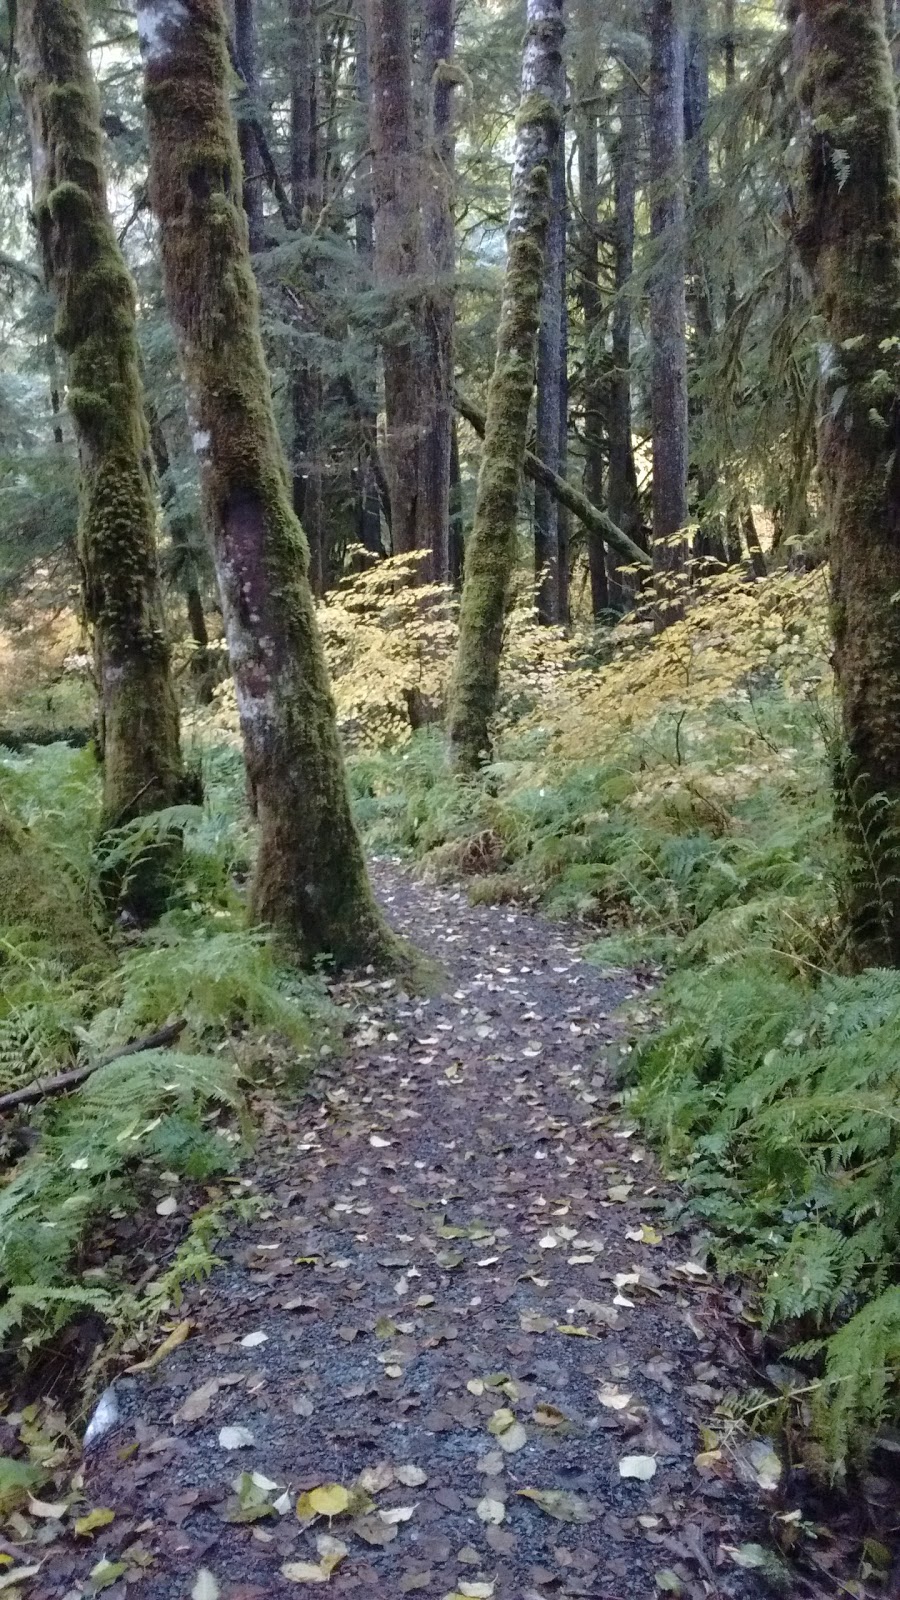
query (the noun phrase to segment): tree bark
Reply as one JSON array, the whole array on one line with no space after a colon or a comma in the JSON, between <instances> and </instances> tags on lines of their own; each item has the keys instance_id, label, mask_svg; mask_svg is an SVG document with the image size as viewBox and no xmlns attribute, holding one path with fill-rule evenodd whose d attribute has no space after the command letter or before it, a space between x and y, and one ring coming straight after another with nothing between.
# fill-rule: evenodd
<instances>
[{"instance_id":1,"label":"tree bark","mask_svg":"<svg viewBox=\"0 0 900 1600\"><path fill-rule=\"evenodd\" d=\"M239 104L238 119L238 134L243 173L243 202L248 224L250 251L255 253L263 249L265 244L261 163L254 123L259 120L259 89L255 5L254 0L234 0L234 50L245 88Z\"/></svg>"},{"instance_id":2,"label":"tree bark","mask_svg":"<svg viewBox=\"0 0 900 1600\"><path fill-rule=\"evenodd\" d=\"M516 554L516 516L534 377L535 355L544 273L544 257L550 205L549 180L560 136L560 118L556 95L564 29L561 0L527 0L527 26L523 56L521 103L517 123L506 267L495 367L489 387L485 433L473 525L466 554L458 649L452 690L449 729L453 758L462 769L475 770L490 752L490 724L496 705L504 619Z\"/></svg>"},{"instance_id":3,"label":"tree bark","mask_svg":"<svg viewBox=\"0 0 900 1600\"><path fill-rule=\"evenodd\" d=\"M425 240L428 258L428 292L424 309L427 350L425 376L428 382L428 403L423 425L421 472L423 501L420 540L432 550L432 575L435 581L447 581L450 575L450 501L453 412L453 363L455 248L453 201L455 170L455 138L453 120L453 93L456 77L452 62L455 32L453 0L423 0L422 71L427 117L425 179L423 197Z\"/></svg>"},{"instance_id":4,"label":"tree bark","mask_svg":"<svg viewBox=\"0 0 900 1600\"><path fill-rule=\"evenodd\" d=\"M289 0L291 98L290 181L291 206L299 228L309 230L315 227L324 201L318 131L319 27L312 0ZM305 528L310 548L310 575L314 593L320 597L326 590L326 538L321 458L321 420L324 402L322 375L315 363L304 357L302 346L307 329L300 325L297 330L299 348L293 353L290 380L292 427L292 493L294 512Z\"/></svg>"},{"instance_id":5,"label":"tree bark","mask_svg":"<svg viewBox=\"0 0 900 1600\"><path fill-rule=\"evenodd\" d=\"M229 104L229 73L225 21L220 0L140 0L138 11L149 133L151 200L159 221L164 284L184 368L243 738L249 785L259 822L259 850L249 897L250 916L273 925L307 961L327 952L340 964L386 957L393 947L373 900L351 814L328 679L308 578L308 548L292 508L260 337L258 302L241 199L239 150Z\"/></svg>"},{"instance_id":6,"label":"tree bark","mask_svg":"<svg viewBox=\"0 0 900 1600\"><path fill-rule=\"evenodd\" d=\"M622 72L619 96L620 126L611 151L614 177L615 291L611 323L611 370L608 387L609 458L606 500L610 518L635 543L641 546L644 536L633 442L631 356L632 306L628 291L634 269L636 210L641 142L639 91L627 61ZM633 593L634 581L619 573L615 550L608 552L607 566L611 604L622 608Z\"/></svg>"},{"instance_id":7,"label":"tree bark","mask_svg":"<svg viewBox=\"0 0 900 1600\"><path fill-rule=\"evenodd\" d=\"M354 201L355 205L355 241L356 253L367 279L374 274L374 220L370 140L371 102L366 16L367 0L354 0L355 49L354 53L357 124ZM379 485L384 473L378 452L377 431L377 390L374 376L365 378L353 409L358 421L359 521L360 543L377 556L384 554L381 531L382 497ZM389 496L385 507L389 527Z\"/></svg>"},{"instance_id":8,"label":"tree bark","mask_svg":"<svg viewBox=\"0 0 900 1600\"><path fill-rule=\"evenodd\" d=\"M602 356L603 324L599 271L598 211L599 207L598 132L594 98L597 88L596 10L591 0L579 0L576 16L578 35L576 43L576 130L578 157L579 206L578 295L583 319L584 363L583 391L584 403L584 460L583 487L588 500L599 506L604 496L604 380ZM609 610L610 598L605 549L602 539L589 534L587 543L592 615L597 620Z\"/></svg>"},{"instance_id":9,"label":"tree bark","mask_svg":"<svg viewBox=\"0 0 900 1600\"><path fill-rule=\"evenodd\" d=\"M652 0L651 18L650 113L651 231L654 257L650 285L652 450L653 462L653 557L657 573L658 611L660 623L678 614L680 606L676 575L684 566L684 544L676 536L687 524L688 422L685 260L684 119L684 39L680 0Z\"/></svg>"},{"instance_id":10,"label":"tree bark","mask_svg":"<svg viewBox=\"0 0 900 1600\"><path fill-rule=\"evenodd\" d=\"M536 453L559 477L566 474L566 431L560 423L567 410L566 397L567 315L565 299L567 210L565 159L565 67L561 56L553 81L546 84L546 94L560 117L560 134L555 147L550 175L550 211L547 233L544 278L538 339L537 381ZM534 549L537 620L544 624L558 623L561 617L560 503L539 483L534 492Z\"/></svg>"},{"instance_id":11,"label":"tree bark","mask_svg":"<svg viewBox=\"0 0 900 1600\"><path fill-rule=\"evenodd\" d=\"M424 491L421 440L421 405L428 386L424 378L424 339L421 298L424 262L421 210L422 173L420 156L415 145L409 0L369 0L367 28L370 59L376 278L386 304L386 323L382 338L386 430L385 437L385 464L390 489L392 546L395 554L428 547L423 534Z\"/></svg>"},{"instance_id":12,"label":"tree bark","mask_svg":"<svg viewBox=\"0 0 900 1600\"><path fill-rule=\"evenodd\" d=\"M165 633L156 548L157 502L140 373L133 286L107 208L99 101L89 62L86 24L79 0L27 0L19 9L21 80L31 139L35 214L47 280L57 299L56 338L67 359L68 403L77 438L80 468L79 552L85 613L93 636L99 689L103 756L103 817L108 827L179 801L184 780L179 740L179 721ZM139 916L158 910L163 889L161 863L149 864L128 886L129 907Z\"/></svg>"},{"instance_id":13,"label":"tree bark","mask_svg":"<svg viewBox=\"0 0 900 1600\"><path fill-rule=\"evenodd\" d=\"M805 121L804 184L796 235L822 321L819 470L831 564L834 662L842 710L844 747L838 782L838 808L852 851L850 926L861 961L900 966L900 640L896 598L900 590L900 148L892 66L887 43L883 0L799 0L792 5L798 93Z\"/></svg>"}]
</instances>

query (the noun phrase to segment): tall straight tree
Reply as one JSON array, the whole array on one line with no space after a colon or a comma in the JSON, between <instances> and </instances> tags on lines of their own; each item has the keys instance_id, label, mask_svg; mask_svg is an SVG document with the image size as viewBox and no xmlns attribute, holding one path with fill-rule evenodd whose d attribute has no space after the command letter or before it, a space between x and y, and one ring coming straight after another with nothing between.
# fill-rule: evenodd
<instances>
[{"instance_id":1,"label":"tall straight tree","mask_svg":"<svg viewBox=\"0 0 900 1600\"><path fill-rule=\"evenodd\" d=\"M602 352L604 325L600 280L598 221L599 210L598 133L597 105L599 94L597 36L598 14L592 0L578 0L575 16L575 126L577 142L579 228L576 281L583 322L584 492L593 505L602 505L604 490L604 378ZM592 614L595 618L603 615L611 604L604 542L594 534L587 535Z\"/></svg>"},{"instance_id":2,"label":"tall straight tree","mask_svg":"<svg viewBox=\"0 0 900 1600\"><path fill-rule=\"evenodd\" d=\"M386 422L385 455L390 494L392 543L395 554L431 546L422 457L422 396L428 392L421 298L424 274L424 248L422 218L422 161L414 124L413 75L409 0L368 0L367 34L370 59L376 278L385 300L385 328L382 340Z\"/></svg>"},{"instance_id":3,"label":"tall straight tree","mask_svg":"<svg viewBox=\"0 0 900 1600\"><path fill-rule=\"evenodd\" d=\"M453 211L455 144L453 117L453 90L458 77L452 63L454 48L454 0L423 0L422 73L426 115L423 202L429 288L425 305L425 333L428 345L426 368L430 414L423 421L422 472L429 525L421 531L433 551L433 578L446 581L450 575L450 518L453 411L453 366L455 235Z\"/></svg>"},{"instance_id":4,"label":"tall straight tree","mask_svg":"<svg viewBox=\"0 0 900 1600\"><path fill-rule=\"evenodd\" d=\"M685 57L682 0L651 0L650 21L651 55L649 97L650 139L651 229L654 256L649 289L650 306L654 564L658 574L672 574L683 565L684 551L676 536L688 523L688 430L686 291L685 277L684 74ZM661 620L677 610L671 578L659 584Z\"/></svg>"},{"instance_id":5,"label":"tall straight tree","mask_svg":"<svg viewBox=\"0 0 900 1600\"><path fill-rule=\"evenodd\" d=\"M244 173L243 188L244 204L248 222L250 249L255 253L264 248L264 214L261 164L254 123L259 116L259 86L257 29L255 0L234 0L234 50L236 62L245 87L239 112L238 133Z\"/></svg>"},{"instance_id":6,"label":"tall straight tree","mask_svg":"<svg viewBox=\"0 0 900 1600\"><path fill-rule=\"evenodd\" d=\"M822 326L822 395L819 460L833 589L834 661L842 709L845 756L840 768L838 802L854 856L851 923L862 960L900 966L900 631L896 599L900 591L900 150L892 65L885 29L884 0L797 0L792 4L798 92L805 118L805 184L797 240L812 282Z\"/></svg>"},{"instance_id":7,"label":"tall straight tree","mask_svg":"<svg viewBox=\"0 0 900 1600\"><path fill-rule=\"evenodd\" d=\"M546 93L559 114L561 131L555 147L550 178L550 212L547 235L544 281L538 340L537 383L536 453L553 472L565 477L567 434L567 333L566 272L567 208L564 129L565 109L565 67L561 56L553 81L546 84ZM561 621L566 584L565 517L558 501L541 485L534 486L534 527L537 615L540 622L547 624Z\"/></svg>"},{"instance_id":8,"label":"tall straight tree","mask_svg":"<svg viewBox=\"0 0 900 1600\"><path fill-rule=\"evenodd\" d=\"M93 637L101 715L104 822L111 827L182 798L183 775L177 707L164 628L156 552L157 500L140 374L133 287L107 208L99 101L89 62L87 28L79 0L26 0L19 8L21 83L31 137L35 215L47 280L57 299L56 338L67 359L69 408L77 437L80 468L79 554L85 615ZM131 896L157 898L152 873L133 885Z\"/></svg>"},{"instance_id":9,"label":"tall straight tree","mask_svg":"<svg viewBox=\"0 0 900 1600\"><path fill-rule=\"evenodd\" d=\"M306 960L328 951L339 963L383 958L391 943L373 900L349 804L333 706L308 578L308 547L293 511L260 337L259 310L241 196L241 162L229 100L230 78L226 24L220 0L139 0L138 27L145 68L145 100L149 130L151 200L160 224L163 273L169 308L180 346L241 725L249 784L259 822L259 850L250 896L251 916L274 925Z\"/></svg>"},{"instance_id":10,"label":"tall straight tree","mask_svg":"<svg viewBox=\"0 0 900 1600\"><path fill-rule=\"evenodd\" d=\"M612 162L614 182L615 295L611 320L611 366L608 389L609 458L607 488L607 504L610 517L637 545L643 543L643 526L633 439L631 345L633 316L630 288L634 270L637 195L640 170L642 125L635 63L625 60L622 65L618 97L619 107L618 128L612 143ZM619 576L620 563L615 552L608 549L607 560L611 603L621 605L634 584Z\"/></svg>"},{"instance_id":11,"label":"tall straight tree","mask_svg":"<svg viewBox=\"0 0 900 1600\"><path fill-rule=\"evenodd\" d=\"M531 401L534 389L536 345L543 288L546 240L550 208L550 179L561 134L558 87L564 28L561 0L527 0L527 25L523 54L521 102L517 122L505 276L495 365L488 392L486 424L472 530L466 553L459 640L451 697L449 729L452 755L460 768L473 771L490 753L490 724L496 704L505 611L516 557L517 511Z\"/></svg>"}]
</instances>

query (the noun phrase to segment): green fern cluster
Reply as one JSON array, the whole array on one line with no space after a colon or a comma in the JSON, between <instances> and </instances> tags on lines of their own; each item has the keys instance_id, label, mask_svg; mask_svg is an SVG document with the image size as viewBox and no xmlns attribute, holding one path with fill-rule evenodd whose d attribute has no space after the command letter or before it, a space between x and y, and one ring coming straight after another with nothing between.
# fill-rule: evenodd
<instances>
[{"instance_id":1,"label":"green fern cluster","mask_svg":"<svg viewBox=\"0 0 900 1600\"><path fill-rule=\"evenodd\" d=\"M89 1306L105 1314L110 1310L114 1289L80 1278L78 1257L89 1226L134 1207L155 1171L171 1170L198 1180L235 1167L237 1142L231 1123L243 1120L243 1102L233 1069L224 1058L184 1055L162 1050L121 1058L97 1070L71 1099L47 1107L38 1126L39 1142L0 1192L0 1341L17 1328L25 1349L51 1335L80 1308ZM228 1114L221 1128L209 1115L217 1110Z\"/></svg>"}]
</instances>

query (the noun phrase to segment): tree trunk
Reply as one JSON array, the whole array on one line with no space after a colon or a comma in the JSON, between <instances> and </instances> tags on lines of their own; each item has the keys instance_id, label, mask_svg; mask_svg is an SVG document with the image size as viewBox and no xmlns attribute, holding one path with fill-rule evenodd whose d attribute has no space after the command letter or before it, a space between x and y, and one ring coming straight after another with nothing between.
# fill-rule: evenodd
<instances>
[{"instance_id":1,"label":"tree trunk","mask_svg":"<svg viewBox=\"0 0 900 1600\"><path fill-rule=\"evenodd\" d=\"M420 537L432 550L432 575L435 581L447 581L450 574L450 499L453 414L453 365L455 234L452 203L455 167L455 140L453 122L453 91L456 78L451 62L454 48L454 0L423 0L422 74L427 114L426 140L427 160L423 197L425 240L427 246L429 289L425 311L425 332L428 346L425 375L428 381L428 413L423 419L422 458L421 462L423 502Z\"/></svg>"},{"instance_id":2,"label":"tree trunk","mask_svg":"<svg viewBox=\"0 0 900 1600\"><path fill-rule=\"evenodd\" d=\"M637 196L641 129L639 91L627 64L621 76L619 133L613 145L615 254L615 292L611 331L611 371L608 388L609 459L607 489L607 506L611 520L638 546L643 542L643 529L632 430L631 339L632 327L632 307L628 291L634 268ZM635 589L634 579L619 576L619 560L608 549L607 562L611 604L622 608Z\"/></svg>"},{"instance_id":3,"label":"tree trunk","mask_svg":"<svg viewBox=\"0 0 900 1600\"><path fill-rule=\"evenodd\" d=\"M584 349L584 464L583 485L586 498L597 506L602 503L604 491L604 409L605 387L602 357L603 323L599 276L599 242L597 233L599 196L597 117L593 98L597 92L596 11L591 0L580 0L576 16L578 31L576 46L576 124L580 219L578 261L578 296L582 312ZM592 615L597 620L609 610L610 600L605 547L602 540L589 534L587 543Z\"/></svg>"},{"instance_id":4,"label":"tree trunk","mask_svg":"<svg viewBox=\"0 0 900 1600\"><path fill-rule=\"evenodd\" d=\"M556 96L564 31L561 0L527 0L527 27L523 57L521 102L517 122L507 256L496 361L488 393L486 426L473 525L466 554L459 641L451 698L450 735L453 757L463 769L474 770L490 751L490 724L496 704L504 619L516 554L517 507L534 379L535 353L544 276L544 257L550 205L549 181L560 136L561 123Z\"/></svg>"},{"instance_id":5,"label":"tree trunk","mask_svg":"<svg viewBox=\"0 0 900 1600\"><path fill-rule=\"evenodd\" d=\"M449 537L449 566L448 579L454 590L460 590L462 586L464 553L463 504L458 432L457 424L454 417L451 435L450 523Z\"/></svg>"},{"instance_id":6,"label":"tree trunk","mask_svg":"<svg viewBox=\"0 0 900 1600\"><path fill-rule=\"evenodd\" d=\"M374 272L374 227L370 141L371 101L366 20L366 0L354 0L355 48L355 86L357 121L354 200L355 204L355 252L368 279ZM377 430L377 394L375 377L363 376L353 409L358 421L359 520L360 540L365 548L378 555L384 554L381 532L381 498L379 483L383 470L378 453Z\"/></svg>"},{"instance_id":7,"label":"tree trunk","mask_svg":"<svg viewBox=\"0 0 900 1600\"><path fill-rule=\"evenodd\" d=\"M896 599L900 586L900 155L892 66L886 38L883 0L854 0L853 6L829 0L802 0L792 6L799 93L805 124L804 185L796 236L823 323L819 469L833 586L834 663L841 702L845 748L838 779L838 807L852 850L850 925L861 960L900 966L900 639Z\"/></svg>"},{"instance_id":8,"label":"tree trunk","mask_svg":"<svg viewBox=\"0 0 900 1600\"><path fill-rule=\"evenodd\" d=\"M546 94L561 118L561 132L556 144L550 178L550 213L547 234L544 280L538 340L537 383L536 453L558 476L566 475L565 438L560 419L566 408L566 371L567 325L565 290L566 213L567 209L564 131L565 103L565 69L561 56L554 80L546 85ZM534 548L537 620L545 625L558 622L561 617L559 503L539 484L534 492Z\"/></svg>"},{"instance_id":9,"label":"tree trunk","mask_svg":"<svg viewBox=\"0 0 900 1600\"><path fill-rule=\"evenodd\" d=\"M260 113L258 101L259 89L255 8L254 0L234 0L234 51L245 87L239 103L238 120L238 135L243 169L243 202L248 224L250 250L255 253L263 249L265 244L261 164L254 124Z\"/></svg>"},{"instance_id":10,"label":"tree trunk","mask_svg":"<svg viewBox=\"0 0 900 1600\"><path fill-rule=\"evenodd\" d=\"M290 191L292 208L301 230L315 227L323 204L318 128L319 27L312 0L290 0L291 141L290 146ZM322 377L316 365L305 358L302 349L303 336L310 331L301 324L297 329L300 348L293 353L290 386L292 425L292 493L294 512L305 528L310 548L310 575L314 593L320 597L326 589L326 539L321 459L321 420L324 401Z\"/></svg>"},{"instance_id":11,"label":"tree trunk","mask_svg":"<svg viewBox=\"0 0 900 1600\"><path fill-rule=\"evenodd\" d=\"M259 821L259 847L248 907L254 920L268 922L308 961L327 951L339 964L385 957L392 946L371 895L359 840L351 817L333 706L308 578L308 548L291 503L260 337L259 309L241 200L239 153L229 103L229 73L225 21L220 0L192 0L190 8L170 0L140 0L138 15L149 131L151 200L159 221L164 284L184 368L243 738L249 785Z\"/></svg>"},{"instance_id":12,"label":"tree trunk","mask_svg":"<svg viewBox=\"0 0 900 1600\"><path fill-rule=\"evenodd\" d=\"M420 208L422 171L414 133L410 20L408 0L369 0L367 32L370 57L376 278L387 306L382 344L386 430L385 463L390 490L392 542L394 554L427 547L422 531L424 506L421 419L422 400L429 390L425 379L421 295L424 255Z\"/></svg>"},{"instance_id":13,"label":"tree trunk","mask_svg":"<svg viewBox=\"0 0 900 1600\"><path fill-rule=\"evenodd\" d=\"M79 0L26 0L19 10L22 87L32 146L35 214L47 280L57 299L56 339L67 357L68 399L79 450L81 504L78 537L85 614L93 635L99 688L103 754L103 818L106 826L116 826L140 814L178 802L183 783L178 714L165 635L156 550L157 503L140 374L133 287L107 209L99 100L89 64L87 30ZM160 905L160 873L149 869L128 888L129 905L136 914L149 914Z\"/></svg>"},{"instance_id":14,"label":"tree trunk","mask_svg":"<svg viewBox=\"0 0 900 1600\"><path fill-rule=\"evenodd\" d=\"M712 502L722 476L716 445L716 419L708 416L704 396L704 382L715 344L715 312L712 281L709 269L710 205L709 73L707 0L689 0L690 25L687 45L684 92L685 133L689 156L687 195L688 201L689 273L690 299L693 316L693 371L699 378L691 404L695 450L695 477L698 529L693 552L700 562L725 563L724 517Z\"/></svg>"},{"instance_id":15,"label":"tree trunk","mask_svg":"<svg viewBox=\"0 0 900 1600\"><path fill-rule=\"evenodd\" d=\"M684 41L680 0L652 0L650 87L651 228L654 255L650 286L652 447L653 464L653 556L657 573L658 611L660 623L679 613L680 599L677 574L684 566L684 544L676 536L687 524L688 423L685 260L684 123Z\"/></svg>"}]
</instances>

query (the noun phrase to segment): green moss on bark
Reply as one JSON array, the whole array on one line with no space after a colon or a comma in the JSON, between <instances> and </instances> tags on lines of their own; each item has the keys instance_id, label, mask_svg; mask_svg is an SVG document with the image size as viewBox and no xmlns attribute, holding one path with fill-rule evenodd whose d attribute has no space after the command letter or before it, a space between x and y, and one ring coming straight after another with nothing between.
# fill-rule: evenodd
<instances>
[{"instance_id":1,"label":"green moss on bark","mask_svg":"<svg viewBox=\"0 0 900 1600\"><path fill-rule=\"evenodd\" d=\"M157 506L139 369L133 286L107 210L99 102L88 62L86 24L79 0L26 0L20 7L21 80L32 142L35 214L47 279L57 298L56 337L68 360L68 400L78 440L81 482L78 540L85 617L93 635L100 695L104 822L111 826L179 800L183 778L177 709L163 624L156 551ZM146 871L131 882L130 902L138 914L159 908L159 862Z\"/></svg>"},{"instance_id":2,"label":"green moss on bark","mask_svg":"<svg viewBox=\"0 0 900 1600\"><path fill-rule=\"evenodd\" d=\"M900 615L896 598L900 590L900 151L892 67L886 38L883 0L803 0L795 6L800 95L807 119L804 186L797 238L815 290L822 327L821 361L823 397L819 458L832 576L836 676L841 699L845 750L839 765L838 803L854 857L851 923L861 959L900 964Z\"/></svg>"},{"instance_id":3,"label":"green moss on bark","mask_svg":"<svg viewBox=\"0 0 900 1600\"><path fill-rule=\"evenodd\" d=\"M462 770L473 771L490 756L490 726L497 700L504 620L516 558L518 499L524 461L529 411L534 388L535 349L539 323L550 200L549 171L545 161L560 126L559 112L537 91L524 95L517 125L520 148L508 242L508 253L495 365L488 392L484 441L472 531L466 552L458 650L451 694L449 728L452 758Z\"/></svg>"},{"instance_id":4,"label":"green moss on bark","mask_svg":"<svg viewBox=\"0 0 900 1600\"><path fill-rule=\"evenodd\" d=\"M189 11L176 0L140 0L139 27L146 68L145 97L150 133L152 203L160 221L165 288L182 353L240 716L249 783L260 827L259 853L250 896L252 917L273 924L306 960L328 952L340 963L392 959L397 952L374 903L350 810L330 688L308 579L309 551L291 502L287 471L278 437L259 328L259 314L241 193L241 161L227 92L230 79L225 18L219 0L194 0Z\"/></svg>"}]
</instances>

